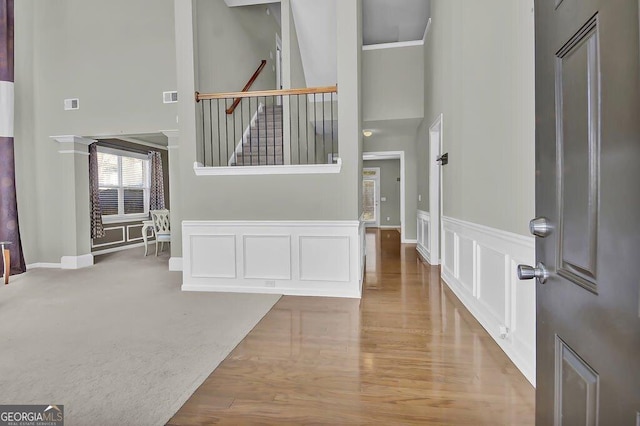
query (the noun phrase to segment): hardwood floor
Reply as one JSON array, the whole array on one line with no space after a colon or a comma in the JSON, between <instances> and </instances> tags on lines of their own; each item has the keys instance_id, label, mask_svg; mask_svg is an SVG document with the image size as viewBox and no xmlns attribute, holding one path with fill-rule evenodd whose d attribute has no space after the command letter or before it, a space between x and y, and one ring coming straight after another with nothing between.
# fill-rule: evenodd
<instances>
[{"instance_id":1,"label":"hardwood floor","mask_svg":"<svg viewBox=\"0 0 640 426\"><path fill-rule=\"evenodd\" d=\"M295 297L284 296L252 331L218 367L170 421L168 425L239 424L330 424L526 425L534 423L534 389L489 336L439 279L439 271L419 261L414 245L401 245L398 231L374 231L367 232L367 264L363 300Z\"/></svg>"}]
</instances>

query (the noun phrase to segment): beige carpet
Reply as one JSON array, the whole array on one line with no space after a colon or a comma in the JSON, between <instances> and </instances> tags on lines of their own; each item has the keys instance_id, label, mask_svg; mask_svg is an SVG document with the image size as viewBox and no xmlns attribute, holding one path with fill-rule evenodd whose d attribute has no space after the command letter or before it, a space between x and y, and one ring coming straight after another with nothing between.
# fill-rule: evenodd
<instances>
[{"instance_id":1,"label":"beige carpet","mask_svg":"<svg viewBox=\"0 0 640 426\"><path fill-rule=\"evenodd\" d=\"M98 257L95 267L74 271L36 269L12 278L9 286L0 286L0 404L64 404L66 425L160 425L166 423L203 381L269 310L280 297L273 295L180 292L181 273L167 272L168 255L143 257L142 249L131 250Z\"/></svg>"}]
</instances>

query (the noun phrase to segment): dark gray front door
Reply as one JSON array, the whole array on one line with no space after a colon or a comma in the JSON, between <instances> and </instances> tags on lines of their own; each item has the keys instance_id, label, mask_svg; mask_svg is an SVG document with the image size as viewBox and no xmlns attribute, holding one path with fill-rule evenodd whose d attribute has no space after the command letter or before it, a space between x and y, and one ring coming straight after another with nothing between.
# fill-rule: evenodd
<instances>
[{"instance_id":1,"label":"dark gray front door","mask_svg":"<svg viewBox=\"0 0 640 426\"><path fill-rule=\"evenodd\" d=\"M605 426L640 425L640 186L640 82L639 0L535 0L536 35L536 214L549 220L551 231L547 237L537 237L536 257L549 271L547 283L537 285L537 362L536 417L538 425L598 425Z\"/></svg>"}]
</instances>

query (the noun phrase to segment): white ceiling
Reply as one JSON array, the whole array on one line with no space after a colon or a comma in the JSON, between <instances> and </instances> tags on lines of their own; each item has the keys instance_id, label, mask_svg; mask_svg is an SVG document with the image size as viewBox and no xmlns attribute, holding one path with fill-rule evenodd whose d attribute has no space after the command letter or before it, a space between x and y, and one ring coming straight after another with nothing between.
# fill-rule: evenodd
<instances>
[{"instance_id":1,"label":"white ceiling","mask_svg":"<svg viewBox=\"0 0 640 426\"><path fill-rule=\"evenodd\" d=\"M430 14L430 0L363 0L363 44L368 45L417 40L422 40Z\"/></svg>"}]
</instances>

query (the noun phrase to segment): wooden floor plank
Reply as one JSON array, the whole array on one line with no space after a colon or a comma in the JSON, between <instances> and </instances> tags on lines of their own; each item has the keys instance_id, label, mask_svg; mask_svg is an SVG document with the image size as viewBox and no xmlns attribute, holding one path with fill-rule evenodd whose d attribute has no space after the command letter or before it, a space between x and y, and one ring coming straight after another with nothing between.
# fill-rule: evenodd
<instances>
[{"instance_id":1,"label":"wooden floor plank","mask_svg":"<svg viewBox=\"0 0 640 426\"><path fill-rule=\"evenodd\" d=\"M367 232L367 264L363 300L287 296L282 298L254 329L206 380L170 421L168 425L315 424L534 425L534 390L492 339L439 279L439 270L422 263L417 257L414 246L401 244L397 230Z\"/></svg>"}]
</instances>

